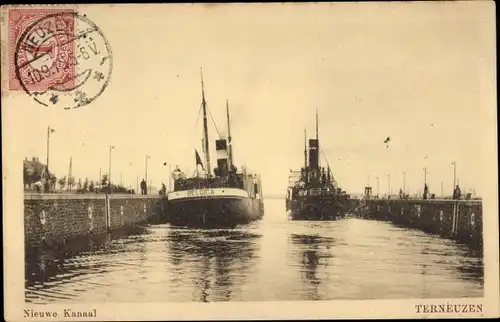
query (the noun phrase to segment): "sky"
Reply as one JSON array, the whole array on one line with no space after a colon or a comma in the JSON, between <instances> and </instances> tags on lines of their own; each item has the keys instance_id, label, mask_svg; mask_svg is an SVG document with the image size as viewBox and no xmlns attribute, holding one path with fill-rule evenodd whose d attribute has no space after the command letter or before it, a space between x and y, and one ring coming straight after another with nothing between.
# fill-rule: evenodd
<instances>
[{"instance_id":1,"label":"sky","mask_svg":"<svg viewBox=\"0 0 500 322\"><path fill-rule=\"evenodd\" d=\"M229 100L235 163L262 175L263 193L285 195L290 169L299 169L303 162L304 128L310 138L314 135L316 108L319 115L319 133L320 145L340 186L349 193L360 193L369 182L375 189L378 176L380 193L387 192L390 172L392 193L396 193L403 184L403 171L406 175L406 189L411 193L423 188L425 166L430 190L439 195L441 182L449 195L453 187L453 160L457 165L457 176L463 191L474 188L478 194L489 188L485 181L489 174L486 161L496 151L489 138L496 134L494 32L487 2L484 6L465 3L436 3L432 5L415 3L367 3L363 5L334 3L319 5L233 5L113 6L113 18L96 8L87 7L84 11L106 37L112 49L113 69L109 86L93 103L71 111L42 107L23 92L4 93L4 139L11 154L19 160L36 156L45 162L47 126L56 129L50 139L50 168L58 176L67 175L71 155L74 177L97 179L100 171L107 174L109 165L109 146L113 145L111 164L111 181L134 187L145 175L145 158L148 154L148 178L155 187L168 180L169 166L194 171L194 148L201 152L202 121L198 116L201 101L200 66L203 70L207 105L220 131L226 133L225 100ZM209 118L212 164L214 168L216 129ZM390 141L387 147L384 141L388 136Z\"/></svg>"}]
</instances>

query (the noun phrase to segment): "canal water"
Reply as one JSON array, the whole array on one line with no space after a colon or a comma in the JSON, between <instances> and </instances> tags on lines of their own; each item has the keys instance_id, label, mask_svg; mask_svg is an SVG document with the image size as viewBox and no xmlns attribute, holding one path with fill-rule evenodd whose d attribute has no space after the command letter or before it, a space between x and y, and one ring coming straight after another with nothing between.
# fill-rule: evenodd
<instances>
[{"instance_id":1,"label":"canal water","mask_svg":"<svg viewBox=\"0 0 500 322\"><path fill-rule=\"evenodd\" d=\"M142 233L109 241L100 249L65 259L58 271L44 280L33 280L30 274L26 284L25 297L27 302L35 303L90 302L176 302L314 300L353 299L390 299L468 297L483 296L483 265L482 254L452 241L429 235L419 231L397 227L388 222L371 221L352 218L331 222L290 221L284 211L284 200L266 200L266 214L261 221L229 230L209 230L174 228L167 224L148 226Z\"/></svg>"}]
</instances>

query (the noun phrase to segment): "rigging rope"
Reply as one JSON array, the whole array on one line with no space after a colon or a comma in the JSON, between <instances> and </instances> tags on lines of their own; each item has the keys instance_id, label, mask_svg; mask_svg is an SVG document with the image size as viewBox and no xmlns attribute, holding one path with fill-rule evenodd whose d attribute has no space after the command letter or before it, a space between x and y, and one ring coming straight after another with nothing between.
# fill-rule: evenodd
<instances>
[{"instance_id":1,"label":"rigging rope","mask_svg":"<svg viewBox=\"0 0 500 322\"><path fill-rule=\"evenodd\" d=\"M329 169L330 168L331 170L330 165L326 156L326 155L323 150L321 144L320 146L320 150L321 154L326 162ZM333 182L338 186L338 182L335 179L333 175L333 173L331 173L331 177Z\"/></svg>"},{"instance_id":2,"label":"rigging rope","mask_svg":"<svg viewBox=\"0 0 500 322\"><path fill-rule=\"evenodd\" d=\"M198 122L200 118L201 113L200 113L202 109L202 105L200 105L200 108L198 112L196 121L193 127L193 130L189 133L193 133L195 131L198 124ZM191 136L191 139L190 146L193 142L194 138L195 137Z\"/></svg>"},{"instance_id":3,"label":"rigging rope","mask_svg":"<svg viewBox=\"0 0 500 322\"><path fill-rule=\"evenodd\" d=\"M321 154L326 162L328 167L330 167L328 160L326 157L326 155L323 150L321 144L320 146L320 150Z\"/></svg>"},{"instance_id":4,"label":"rigging rope","mask_svg":"<svg viewBox=\"0 0 500 322\"><path fill-rule=\"evenodd\" d=\"M200 104L200 108L197 114L197 118L193 128L193 132L195 130L199 120L200 116L201 113L200 113L202 109L202 104Z\"/></svg>"},{"instance_id":5,"label":"rigging rope","mask_svg":"<svg viewBox=\"0 0 500 322\"><path fill-rule=\"evenodd\" d=\"M216 124L209 108L208 107L207 105L207 109L211 119L213 123L219 137L220 140L221 138L221 136Z\"/></svg>"}]
</instances>

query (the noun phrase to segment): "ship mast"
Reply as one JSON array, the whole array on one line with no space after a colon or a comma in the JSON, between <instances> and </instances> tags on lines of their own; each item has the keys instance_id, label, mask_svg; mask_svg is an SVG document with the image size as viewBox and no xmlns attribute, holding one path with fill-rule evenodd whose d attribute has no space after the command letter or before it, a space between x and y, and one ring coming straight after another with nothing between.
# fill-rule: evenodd
<instances>
[{"instance_id":1,"label":"ship mast","mask_svg":"<svg viewBox=\"0 0 500 322\"><path fill-rule=\"evenodd\" d=\"M200 68L201 72L201 76L202 98L203 120L203 127L204 125L203 132L204 150L205 156L207 177L209 177L211 173L210 156L209 150L208 129L207 121L206 104L205 98L204 89L203 75L202 68Z\"/></svg>"},{"instance_id":2,"label":"ship mast","mask_svg":"<svg viewBox=\"0 0 500 322\"><path fill-rule=\"evenodd\" d=\"M316 137L318 153L318 166L320 166L321 160L320 156L319 158L320 152L319 139L318 130L319 126L318 125L318 111L316 107Z\"/></svg>"},{"instance_id":3,"label":"ship mast","mask_svg":"<svg viewBox=\"0 0 500 322\"><path fill-rule=\"evenodd\" d=\"M316 108L316 140L319 140L318 133L318 112Z\"/></svg>"},{"instance_id":4,"label":"ship mast","mask_svg":"<svg viewBox=\"0 0 500 322\"><path fill-rule=\"evenodd\" d=\"M229 171L230 173L232 170L233 163L232 142L230 126L230 117L229 110L228 101L226 98L226 108L227 120L228 140L228 157L229 165L228 163Z\"/></svg>"}]
</instances>

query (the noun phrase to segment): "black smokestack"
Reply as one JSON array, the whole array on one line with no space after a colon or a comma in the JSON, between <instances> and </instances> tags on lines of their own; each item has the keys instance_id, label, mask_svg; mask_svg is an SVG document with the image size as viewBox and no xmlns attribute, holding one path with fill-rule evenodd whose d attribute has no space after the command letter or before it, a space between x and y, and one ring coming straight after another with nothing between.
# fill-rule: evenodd
<instances>
[{"instance_id":1,"label":"black smokestack","mask_svg":"<svg viewBox=\"0 0 500 322\"><path fill-rule=\"evenodd\" d=\"M229 159L227 141L226 139L220 139L216 141L217 165L217 167L219 176L227 176L229 171Z\"/></svg>"},{"instance_id":2,"label":"black smokestack","mask_svg":"<svg viewBox=\"0 0 500 322\"><path fill-rule=\"evenodd\" d=\"M309 142L309 166L311 170L314 170L319 169L319 151L318 140L316 139L310 139Z\"/></svg>"}]
</instances>

